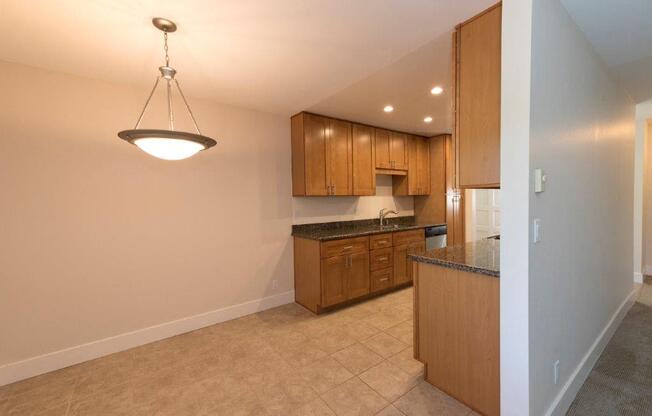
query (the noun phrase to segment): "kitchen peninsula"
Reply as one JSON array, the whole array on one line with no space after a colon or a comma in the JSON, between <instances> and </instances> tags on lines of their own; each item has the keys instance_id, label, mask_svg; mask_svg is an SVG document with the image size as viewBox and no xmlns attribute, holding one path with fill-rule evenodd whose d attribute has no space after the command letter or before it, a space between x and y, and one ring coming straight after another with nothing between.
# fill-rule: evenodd
<instances>
[{"instance_id":1,"label":"kitchen peninsula","mask_svg":"<svg viewBox=\"0 0 652 416\"><path fill-rule=\"evenodd\" d=\"M500 242L494 238L469 243L409 255L413 262L415 313L415 337L414 350L415 358L423 362L425 366L425 380L477 411L488 416L500 415L499 342L499 286Z\"/></svg>"}]
</instances>

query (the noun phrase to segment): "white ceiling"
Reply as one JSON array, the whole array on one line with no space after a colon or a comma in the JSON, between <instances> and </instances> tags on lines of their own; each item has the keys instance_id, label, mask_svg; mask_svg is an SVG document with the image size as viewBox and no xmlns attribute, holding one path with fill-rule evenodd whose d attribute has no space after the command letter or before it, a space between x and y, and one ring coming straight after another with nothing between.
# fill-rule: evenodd
<instances>
[{"instance_id":1,"label":"white ceiling","mask_svg":"<svg viewBox=\"0 0 652 416\"><path fill-rule=\"evenodd\" d=\"M0 0L0 59L75 75L142 87L145 96L162 62L162 36L149 22L154 15L166 17L178 22L179 30L170 36L171 63L179 72L178 77L187 95L288 116L304 109L327 112L332 115L414 132L431 133L450 130L450 94L432 98L428 92L432 85L450 86L450 33L455 24L490 6L496 0L371 0L363 1L341 0L235 0L231 1L193 0L188 1L168 0ZM382 107L390 101L396 108L395 113L383 118ZM429 114L436 120L424 129L422 118Z\"/></svg>"},{"instance_id":2,"label":"white ceiling","mask_svg":"<svg viewBox=\"0 0 652 416\"><path fill-rule=\"evenodd\" d=\"M597 1L575 0L562 0L569 13L588 38L598 53L637 103L652 98L652 0L603 0Z\"/></svg>"}]
</instances>

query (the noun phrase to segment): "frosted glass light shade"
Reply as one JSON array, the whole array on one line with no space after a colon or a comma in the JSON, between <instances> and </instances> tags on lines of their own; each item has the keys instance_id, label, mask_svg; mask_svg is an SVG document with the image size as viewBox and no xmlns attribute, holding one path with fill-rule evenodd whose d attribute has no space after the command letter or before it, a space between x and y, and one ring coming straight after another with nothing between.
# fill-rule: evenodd
<instances>
[{"instance_id":1,"label":"frosted glass light shade","mask_svg":"<svg viewBox=\"0 0 652 416\"><path fill-rule=\"evenodd\" d=\"M192 156L204 149L204 145L194 142L181 139L155 138L144 138L133 141L135 145L145 152L160 159L169 160L181 160Z\"/></svg>"},{"instance_id":2,"label":"frosted glass light shade","mask_svg":"<svg viewBox=\"0 0 652 416\"><path fill-rule=\"evenodd\" d=\"M120 131L117 135L124 140L133 144L145 152L155 157L166 160L181 160L192 156L201 151L211 147L217 143L214 139L204 136L187 132L168 130L140 129Z\"/></svg>"}]
</instances>

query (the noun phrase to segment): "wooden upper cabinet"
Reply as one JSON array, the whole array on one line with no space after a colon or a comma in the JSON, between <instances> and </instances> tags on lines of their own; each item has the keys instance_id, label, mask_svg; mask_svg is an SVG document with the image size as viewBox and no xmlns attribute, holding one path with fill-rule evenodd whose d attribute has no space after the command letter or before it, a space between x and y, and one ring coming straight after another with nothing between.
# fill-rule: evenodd
<instances>
[{"instance_id":1,"label":"wooden upper cabinet","mask_svg":"<svg viewBox=\"0 0 652 416\"><path fill-rule=\"evenodd\" d=\"M408 168L406 177L395 177L393 181L393 195L429 195L431 190L430 154L429 139L422 137L409 135L408 138Z\"/></svg>"},{"instance_id":2,"label":"wooden upper cabinet","mask_svg":"<svg viewBox=\"0 0 652 416\"><path fill-rule=\"evenodd\" d=\"M390 153L392 165L392 169L403 170L408 170L408 135L403 133L391 132L390 145Z\"/></svg>"},{"instance_id":3,"label":"wooden upper cabinet","mask_svg":"<svg viewBox=\"0 0 652 416\"><path fill-rule=\"evenodd\" d=\"M305 194L310 195L328 195L327 138L328 120L322 117L307 114L303 121L303 138L305 149Z\"/></svg>"},{"instance_id":4,"label":"wooden upper cabinet","mask_svg":"<svg viewBox=\"0 0 652 416\"><path fill-rule=\"evenodd\" d=\"M375 128L375 135L376 159L376 168L381 169L407 170L408 154L408 135L403 133L394 132Z\"/></svg>"},{"instance_id":5,"label":"wooden upper cabinet","mask_svg":"<svg viewBox=\"0 0 652 416\"><path fill-rule=\"evenodd\" d=\"M391 169L392 162L391 157L391 132L386 130L378 129L374 129L375 139L375 149L376 153L375 158L375 164L376 168L383 169Z\"/></svg>"},{"instance_id":6,"label":"wooden upper cabinet","mask_svg":"<svg viewBox=\"0 0 652 416\"><path fill-rule=\"evenodd\" d=\"M352 173L353 166L352 157L351 123L307 113L300 113L291 118L292 153L293 196L346 195L352 195L353 190Z\"/></svg>"},{"instance_id":7,"label":"wooden upper cabinet","mask_svg":"<svg viewBox=\"0 0 652 416\"><path fill-rule=\"evenodd\" d=\"M353 172L353 195L376 195L376 190L374 130L374 128L356 124L352 124L352 150Z\"/></svg>"},{"instance_id":8,"label":"wooden upper cabinet","mask_svg":"<svg viewBox=\"0 0 652 416\"><path fill-rule=\"evenodd\" d=\"M430 192L430 158L429 139L422 137L412 136L409 143L408 178L409 195L428 195Z\"/></svg>"},{"instance_id":9,"label":"wooden upper cabinet","mask_svg":"<svg viewBox=\"0 0 652 416\"><path fill-rule=\"evenodd\" d=\"M329 167L327 175L331 186L331 195L352 195L353 191L352 186L352 153L351 130L351 124L340 120L330 119L328 124L327 137L328 142L326 159Z\"/></svg>"},{"instance_id":10,"label":"wooden upper cabinet","mask_svg":"<svg viewBox=\"0 0 652 416\"><path fill-rule=\"evenodd\" d=\"M458 165L458 186L462 188L495 188L500 186L500 116L501 94L501 20L502 8L500 4L458 26L455 39L456 61L456 134Z\"/></svg>"}]
</instances>

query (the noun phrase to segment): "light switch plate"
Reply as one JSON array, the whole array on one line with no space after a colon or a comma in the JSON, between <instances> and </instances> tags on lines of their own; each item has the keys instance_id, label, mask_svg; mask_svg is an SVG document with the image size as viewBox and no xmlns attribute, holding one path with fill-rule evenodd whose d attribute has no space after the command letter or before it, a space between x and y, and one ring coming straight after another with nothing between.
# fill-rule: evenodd
<instances>
[{"instance_id":1,"label":"light switch plate","mask_svg":"<svg viewBox=\"0 0 652 416\"><path fill-rule=\"evenodd\" d=\"M540 193L544 191L545 189L545 185L546 177L542 169L538 168L536 168L534 174L534 180L535 178L534 189L535 193Z\"/></svg>"},{"instance_id":2,"label":"light switch plate","mask_svg":"<svg viewBox=\"0 0 652 416\"><path fill-rule=\"evenodd\" d=\"M534 219L533 224L533 243L537 243L541 241L541 220L539 219Z\"/></svg>"}]
</instances>

